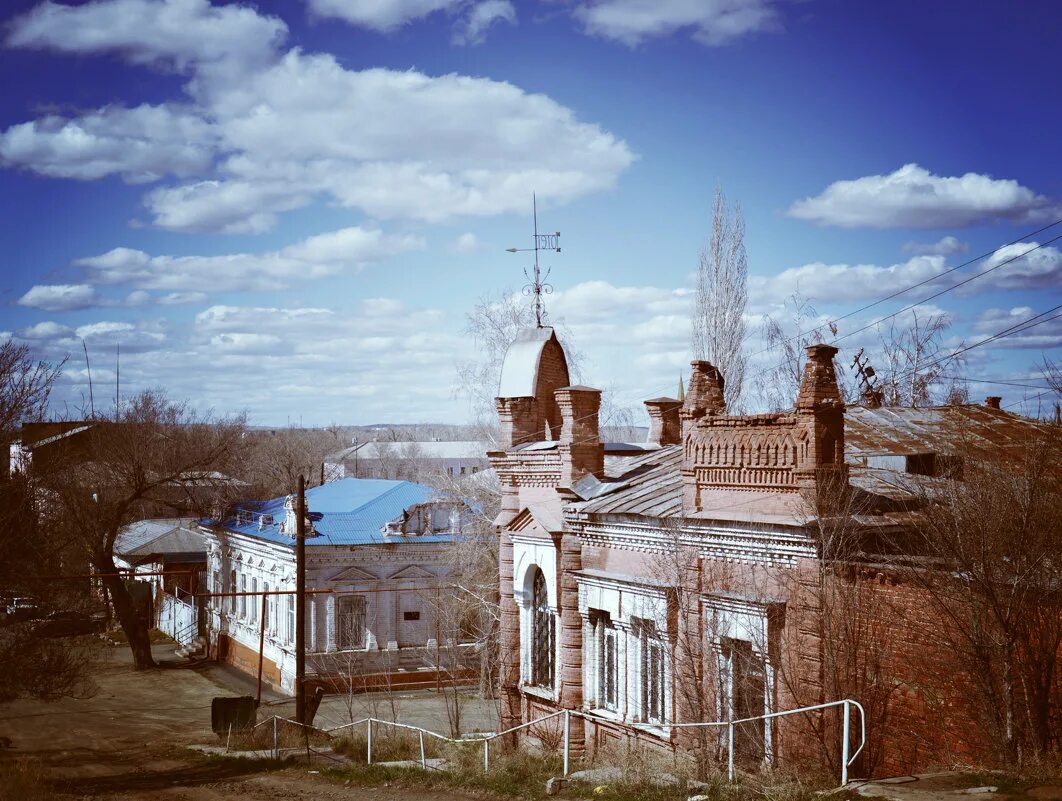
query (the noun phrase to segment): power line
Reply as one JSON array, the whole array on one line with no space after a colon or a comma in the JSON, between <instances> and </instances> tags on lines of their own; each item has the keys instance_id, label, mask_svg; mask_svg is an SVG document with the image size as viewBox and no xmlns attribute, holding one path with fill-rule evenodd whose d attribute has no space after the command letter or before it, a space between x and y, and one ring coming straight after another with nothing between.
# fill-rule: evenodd
<instances>
[{"instance_id":1,"label":"power line","mask_svg":"<svg viewBox=\"0 0 1062 801\"><path fill-rule=\"evenodd\" d=\"M957 356L994 341L1016 333L1022 333L1030 329L1062 317L1061 313L1045 319L1039 319L1062 309L1062 304L1058 305L1035 316L1010 326L978 342L958 349L949 354L921 365L917 369L908 371L897 376L891 380L898 381L913 375L917 372L947 361Z\"/></svg>"},{"instance_id":2,"label":"power line","mask_svg":"<svg viewBox=\"0 0 1062 801\"><path fill-rule=\"evenodd\" d=\"M969 383L989 384L1007 386L1019 387L1029 389L1052 389L1041 385L1018 383L1012 381L998 380L940 375L938 378Z\"/></svg>"},{"instance_id":3,"label":"power line","mask_svg":"<svg viewBox=\"0 0 1062 801\"><path fill-rule=\"evenodd\" d=\"M908 305L893 313L880 318L860 328L840 336L834 337L833 343L837 342L874 327L885 321L901 314L986 275L1062 238L1061 234L1006 260L993 267L976 274L960 282L922 299L915 303Z\"/></svg>"}]
</instances>

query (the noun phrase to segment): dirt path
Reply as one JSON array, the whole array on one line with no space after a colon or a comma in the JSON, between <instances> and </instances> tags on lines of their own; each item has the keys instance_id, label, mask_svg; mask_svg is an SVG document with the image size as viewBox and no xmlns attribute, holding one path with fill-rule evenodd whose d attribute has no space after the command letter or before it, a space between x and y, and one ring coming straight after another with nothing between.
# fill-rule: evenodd
<instances>
[{"instance_id":1,"label":"dirt path","mask_svg":"<svg viewBox=\"0 0 1062 801\"><path fill-rule=\"evenodd\" d=\"M182 801L209 801L238 798L242 801L289 799L333 801L370 798L390 801L468 801L471 796L427 789L346 787L309 771L306 766L269 770L260 763L243 760L209 760L191 753L187 744L218 742L210 729L210 704L214 696L248 693L248 680L217 667L133 671L127 648L109 650L96 675L99 691L90 699L65 699L52 703L24 700L0 707L0 735L11 738L13 747L0 753L0 759L27 757L40 761L56 790L75 798L141 800L164 798ZM156 647L156 658L172 658L172 645ZM268 693L263 700L283 709L286 701Z\"/></svg>"}]
</instances>

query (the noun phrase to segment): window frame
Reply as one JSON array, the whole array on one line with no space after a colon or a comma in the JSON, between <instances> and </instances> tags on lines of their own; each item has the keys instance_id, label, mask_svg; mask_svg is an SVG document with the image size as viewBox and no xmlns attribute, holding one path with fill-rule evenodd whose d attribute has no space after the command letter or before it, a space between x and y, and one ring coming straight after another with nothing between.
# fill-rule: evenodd
<instances>
[{"instance_id":1,"label":"window frame","mask_svg":"<svg viewBox=\"0 0 1062 801\"><path fill-rule=\"evenodd\" d=\"M554 690L556 676L555 665L556 621L552 610L549 605L545 574L536 564L532 582L530 613L530 685Z\"/></svg>"},{"instance_id":2,"label":"window frame","mask_svg":"<svg viewBox=\"0 0 1062 801\"><path fill-rule=\"evenodd\" d=\"M356 650L365 648L367 632L367 600L365 596L351 593L337 596L335 608L335 642L337 651ZM354 628L351 623L344 623L347 616L352 616L354 621L360 621L358 628ZM351 608L348 612L343 610L344 604L349 604ZM356 633L361 636L350 636Z\"/></svg>"}]
</instances>

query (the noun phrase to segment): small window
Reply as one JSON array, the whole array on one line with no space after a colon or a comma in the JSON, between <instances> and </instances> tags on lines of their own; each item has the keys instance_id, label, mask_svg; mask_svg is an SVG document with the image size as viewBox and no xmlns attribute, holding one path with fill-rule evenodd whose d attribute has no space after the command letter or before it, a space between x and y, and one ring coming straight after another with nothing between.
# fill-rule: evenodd
<instances>
[{"instance_id":1,"label":"small window","mask_svg":"<svg viewBox=\"0 0 1062 801\"><path fill-rule=\"evenodd\" d=\"M420 611L404 611L403 614L403 621L420 621Z\"/></svg>"},{"instance_id":2,"label":"small window","mask_svg":"<svg viewBox=\"0 0 1062 801\"><path fill-rule=\"evenodd\" d=\"M618 633L607 612L597 612L594 621L594 629L597 652L597 690L598 706L611 711L618 711L618 687L619 681L618 672Z\"/></svg>"},{"instance_id":3,"label":"small window","mask_svg":"<svg viewBox=\"0 0 1062 801\"><path fill-rule=\"evenodd\" d=\"M295 639L296 620L295 609L295 600L294 595L288 595L286 600L287 606L287 623L288 627L286 640L293 643Z\"/></svg>"},{"instance_id":4,"label":"small window","mask_svg":"<svg viewBox=\"0 0 1062 801\"><path fill-rule=\"evenodd\" d=\"M364 597L351 595L337 598L336 621L336 639L337 647L341 650L365 647L365 618L366 602Z\"/></svg>"},{"instance_id":5,"label":"small window","mask_svg":"<svg viewBox=\"0 0 1062 801\"><path fill-rule=\"evenodd\" d=\"M665 723L667 719L666 696L666 683L668 679L665 668L666 653L664 649L664 643L659 637L655 627L650 621L639 621L638 630L642 662L640 695L641 699L643 720L652 723Z\"/></svg>"}]
</instances>

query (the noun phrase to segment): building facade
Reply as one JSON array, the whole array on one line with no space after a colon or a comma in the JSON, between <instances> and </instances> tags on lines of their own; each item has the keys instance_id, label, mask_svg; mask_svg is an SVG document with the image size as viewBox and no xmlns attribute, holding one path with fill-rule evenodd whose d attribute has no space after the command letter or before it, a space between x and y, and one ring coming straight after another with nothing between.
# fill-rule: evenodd
<instances>
[{"instance_id":1,"label":"building facade","mask_svg":"<svg viewBox=\"0 0 1062 801\"><path fill-rule=\"evenodd\" d=\"M792 412L735 416L726 414L722 377L709 362L695 362L685 400L658 398L645 402L651 423L649 443L639 446L603 444L599 432L600 390L570 385L563 349L551 328L527 332L506 354L498 406L503 448L488 454L504 491L499 518L503 729L567 707L587 714L571 720L572 748L577 752L626 741L636 731L640 742L671 748L695 744L725 752L724 728L698 734L673 723L736 720L831 701L868 689L838 686L832 671L845 645L827 622L823 580L829 543L840 531L867 543L897 537L910 523L915 484L946 480L948 445L997 452L1003 442L1017 443L1039 424L1000 411L997 404L923 409L846 409L838 387L830 345L812 345ZM975 753L978 745L963 717L963 674L936 643L920 643L918 633L902 629L878 684L887 684L893 715L922 721L943 743L884 740L879 730L869 770L911 770L939 760L944 745L958 756ZM735 728L736 760L751 765L785 763L816 749L831 721L822 715L745 723ZM917 591L896 585L871 564L846 563L846 569L875 592L919 609ZM898 626L880 606L874 626Z\"/></svg>"},{"instance_id":2,"label":"building facade","mask_svg":"<svg viewBox=\"0 0 1062 801\"><path fill-rule=\"evenodd\" d=\"M386 679L390 686L421 686L435 682L442 648L451 662L455 651L468 650L459 633L446 628L435 603L439 587L446 584L451 568L445 555L468 523L468 510L460 503L435 497L430 488L412 482L346 478L306 490L306 505L314 520L306 541L307 678L334 692L351 686L371 687ZM210 525L207 557L210 592L209 632L212 654L251 673L258 671L260 641L264 681L292 692L295 667L295 500L290 496L237 508L232 518Z\"/></svg>"}]
</instances>

